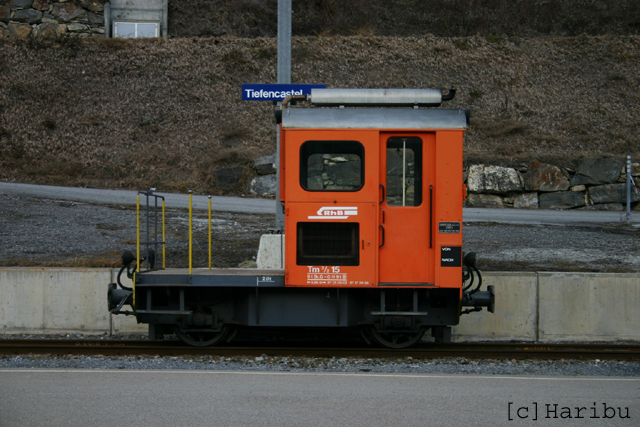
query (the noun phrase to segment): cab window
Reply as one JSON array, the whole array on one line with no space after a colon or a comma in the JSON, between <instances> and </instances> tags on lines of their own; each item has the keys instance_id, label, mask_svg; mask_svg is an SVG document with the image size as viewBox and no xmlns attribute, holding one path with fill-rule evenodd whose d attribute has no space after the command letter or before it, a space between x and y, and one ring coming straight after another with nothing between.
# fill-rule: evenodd
<instances>
[{"instance_id":1,"label":"cab window","mask_svg":"<svg viewBox=\"0 0 640 427\"><path fill-rule=\"evenodd\" d=\"M364 147L359 141L307 141L301 145L300 154L300 183L303 189L310 191L357 191L362 188L364 181Z\"/></svg>"},{"instance_id":2,"label":"cab window","mask_svg":"<svg viewBox=\"0 0 640 427\"><path fill-rule=\"evenodd\" d=\"M422 140L417 137L390 137L387 142L387 204L390 206L419 206L422 202Z\"/></svg>"}]
</instances>

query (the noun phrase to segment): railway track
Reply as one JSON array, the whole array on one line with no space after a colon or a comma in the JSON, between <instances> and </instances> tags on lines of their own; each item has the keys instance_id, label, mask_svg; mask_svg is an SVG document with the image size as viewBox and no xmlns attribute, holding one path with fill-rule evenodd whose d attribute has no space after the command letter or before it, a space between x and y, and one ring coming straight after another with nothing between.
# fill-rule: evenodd
<instances>
[{"instance_id":1,"label":"railway track","mask_svg":"<svg viewBox=\"0 0 640 427\"><path fill-rule=\"evenodd\" d=\"M287 345L241 346L195 347L185 346L178 341L107 340L7 339L2 339L0 343L0 354L7 355L40 354L62 355L149 356L220 356L229 357L248 356L337 357L388 358L401 358L412 357L418 359L462 358L473 359L528 359L607 360L640 361L640 345L588 344L526 344L482 343L424 344L413 348L400 350L368 347L340 347L336 346L322 347L296 346Z\"/></svg>"}]
</instances>

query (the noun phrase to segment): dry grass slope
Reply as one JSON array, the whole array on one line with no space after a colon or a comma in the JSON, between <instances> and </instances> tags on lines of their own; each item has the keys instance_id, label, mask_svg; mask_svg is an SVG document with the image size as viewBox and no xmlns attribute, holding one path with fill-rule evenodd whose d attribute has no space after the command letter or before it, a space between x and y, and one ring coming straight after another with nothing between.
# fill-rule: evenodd
<instances>
[{"instance_id":1,"label":"dry grass slope","mask_svg":"<svg viewBox=\"0 0 640 427\"><path fill-rule=\"evenodd\" d=\"M293 2L292 27L295 36L338 35L418 36L430 34L442 37L495 36L576 36L581 34L596 35L612 34L617 35L634 34L640 30L640 3L634 0L484 0L480 1L458 0L297 0ZM169 23L171 35L175 37L212 36L261 37L275 37L277 32L277 0L189 0L191 1L169 1Z\"/></svg>"},{"instance_id":2,"label":"dry grass slope","mask_svg":"<svg viewBox=\"0 0 640 427\"><path fill-rule=\"evenodd\" d=\"M249 163L253 157L275 152L275 128L271 103L241 101L241 83L276 83L276 40L272 38L238 38L228 36L163 40L63 40L57 43L0 40L0 179L68 185L143 189L151 186L174 191L193 189L203 193L220 194L210 170L229 163ZM472 109L472 122L466 138L466 161L516 165L534 159L568 165L583 157L640 155L637 139L640 129L640 37L632 35L528 38L503 36L446 38L429 35L405 37L357 36L307 36L293 38L293 82L326 84L330 87L456 87L459 95L445 107Z\"/></svg>"}]
</instances>

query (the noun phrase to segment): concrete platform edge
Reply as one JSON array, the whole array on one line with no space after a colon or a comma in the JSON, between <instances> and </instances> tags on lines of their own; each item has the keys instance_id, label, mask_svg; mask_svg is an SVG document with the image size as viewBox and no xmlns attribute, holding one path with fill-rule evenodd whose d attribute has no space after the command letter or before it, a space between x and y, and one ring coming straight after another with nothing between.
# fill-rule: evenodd
<instances>
[{"instance_id":1,"label":"concrete platform edge","mask_svg":"<svg viewBox=\"0 0 640 427\"><path fill-rule=\"evenodd\" d=\"M514 341L537 342L640 342L640 311L636 309L640 297L640 273L534 272L483 272L483 286L492 285L496 288L496 311L492 314L485 311L463 315L459 325L453 329L454 341ZM0 267L0 334L137 334L146 332L146 325L139 325L132 316L112 316L107 310L107 284L115 281L119 270L106 268L80 268Z\"/></svg>"}]
</instances>

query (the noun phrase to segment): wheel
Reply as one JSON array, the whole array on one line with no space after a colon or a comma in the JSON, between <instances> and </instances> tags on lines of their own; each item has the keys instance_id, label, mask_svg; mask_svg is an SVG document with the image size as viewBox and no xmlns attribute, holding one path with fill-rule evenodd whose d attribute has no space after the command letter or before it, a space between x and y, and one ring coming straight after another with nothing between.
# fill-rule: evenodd
<instances>
[{"instance_id":1,"label":"wheel","mask_svg":"<svg viewBox=\"0 0 640 427\"><path fill-rule=\"evenodd\" d=\"M186 328L176 327L175 330L176 335L185 343L192 346L202 347L214 345L224 340L230 332L232 333L231 338L235 335L229 325L223 325L219 330L215 330L199 328Z\"/></svg>"},{"instance_id":2,"label":"wheel","mask_svg":"<svg viewBox=\"0 0 640 427\"><path fill-rule=\"evenodd\" d=\"M401 331L393 332L379 332L374 325L369 329L370 335L374 341L383 346L388 348L399 349L410 347L419 341L424 335L426 328L421 328L414 332Z\"/></svg>"}]
</instances>

